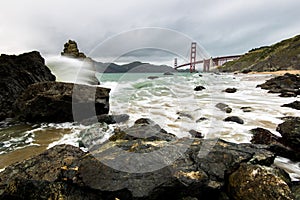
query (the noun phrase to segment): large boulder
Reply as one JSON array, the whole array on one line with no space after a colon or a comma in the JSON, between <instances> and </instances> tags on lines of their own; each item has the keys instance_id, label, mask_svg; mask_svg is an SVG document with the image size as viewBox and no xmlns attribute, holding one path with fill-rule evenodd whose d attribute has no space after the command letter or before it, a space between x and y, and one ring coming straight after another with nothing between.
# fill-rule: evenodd
<instances>
[{"instance_id":1,"label":"large boulder","mask_svg":"<svg viewBox=\"0 0 300 200\"><path fill-rule=\"evenodd\" d=\"M95 86L81 85L75 85L71 83L55 82L42 82L40 83L32 84L20 95L15 104L14 110L20 121L35 122L64 122L79 121L103 114L107 114L109 111L109 95L110 89Z\"/></svg>"},{"instance_id":2,"label":"large boulder","mask_svg":"<svg viewBox=\"0 0 300 200\"><path fill-rule=\"evenodd\" d=\"M275 135L268 130L261 128L256 128L249 131L253 134L251 141L251 143L256 144L261 144L268 145L267 149L276 154L276 155L288 158L294 160L300 160L300 155L299 151L294 149L290 147L289 143L286 141L284 142L286 135L282 138ZM279 127L286 126L285 122L284 125L279 125Z\"/></svg>"},{"instance_id":3,"label":"large boulder","mask_svg":"<svg viewBox=\"0 0 300 200\"><path fill-rule=\"evenodd\" d=\"M293 149L298 152L300 151L300 117L289 117L291 118L287 118L283 123L278 125L277 130L281 135L283 137L279 139L283 144Z\"/></svg>"},{"instance_id":4,"label":"large boulder","mask_svg":"<svg viewBox=\"0 0 300 200\"><path fill-rule=\"evenodd\" d=\"M229 182L228 187L230 196L236 200L251 200L255 199L264 200L276 199L287 200L293 200L294 197L288 185L285 181L284 175L281 175L281 172L272 168L259 166L259 165L246 164L242 164L236 171L229 176Z\"/></svg>"},{"instance_id":5,"label":"large boulder","mask_svg":"<svg viewBox=\"0 0 300 200\"><path fill-rule=\"evenodd\" d=\"M48 68L45 64L44 57L43 59L38 51L32 51L34 52L25 53L18 56L14 55L6 55L2 54L0 57L0 121L8 117L13 117L12 106L15 101L18 97L29 85L37 82L48 81L55 81L55 77Z\"/></svg>"},{"instance_id":6,"label":"large boulder","mask_svg":"<svg viewBox=\"0 0 300 200\"><path fill-rule=\"evenodd\" d=\"M83 132L86 136L85 144L89 146L90 152L84 153L75 147L67 146L59 146L48 150L39 156L9 167L4 171L0 173L0 198L21 197L27 189L32 194L45 196L45 199L58 194L67 199L72 192L66 194L66 188L70 188L70 191L80 191L72 194L74 199L142 199L146 200L163 199L171 200L194 199L227 199L225 188L228 174L237 170L242 163L260 164L269 166L273 163L275 155L261 147L250 144L236 144L214 139L207 140L196 138L179 138L165 131L152 121L148 119L140 119L130 128L123 130L115 130L115 134L103 143L94 144L98 140L102 140L108 126L98 124L91 130ZM256 186L263 185L262 181ZM92 195L97 194L97 198Z\"/></svg>"},{"instance_id":7,"label":"large boulder","mask_svg":"<svg viewBox=\"0 0 300 200\"><path fill-rule=\"evenodd\" d=\"M269 93L280 93L280 96L283 97L291 97L296 96L300 94L300 76L298 75L297 75L286 73L285 75L276 77L273 78L268 80L264 83L257 86L257 87L261 87L263 89L269 90Z\"/></svg>"}]
</instances>

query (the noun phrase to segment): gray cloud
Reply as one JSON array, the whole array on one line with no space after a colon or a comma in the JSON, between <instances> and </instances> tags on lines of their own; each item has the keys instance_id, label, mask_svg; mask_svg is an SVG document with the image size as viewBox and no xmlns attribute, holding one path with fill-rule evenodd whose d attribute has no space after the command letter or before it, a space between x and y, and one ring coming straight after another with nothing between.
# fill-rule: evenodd
<instances>
[{"instance_id":1,"label":"gray cloud","mask_svg":"<svg viewBox=\"0 0 300 200\"><path fill-rule=\"evenodd\" d=\"M117 49L122 49L122 45L132 44L133 46L141 42L141 36L146 46L151 47L146 40L155 47L158 43L164 46L169 46L171 50L177 48L185 55L189 48L188 42L181 42L172 36L160 35L146 35L138 36L134 34L126 38L127 43L121 40L114 43L104 51L96 53L95 48L100 44L123 32L145 27L159 27L173 30L181 33L198 42L212 56L239 54L259 46L271 44L300 33L299 13L300 1L296 0L254 0L250 1L238 0L191 0L187 1L171 0L158 1L158 0L145 1L135 0L118 1L114 0L89 0L85 1L79 0L47 0L43 1L33 0L11 0L0 2L0 53L19 53L35 49L40 51L44 54L59 54L68 39L75 39L79 44L80 50L84 52L93 52L95 57L100 57L110 56ZM146 58L148 53L150 59L155 56L167 57L164 53L154 53L147 50L142 53L131 54L129 58L137 57ZM160 57L156 60L165 60ZM129 55L127 51L123 56Z\"/></svg>"}]
</instances>

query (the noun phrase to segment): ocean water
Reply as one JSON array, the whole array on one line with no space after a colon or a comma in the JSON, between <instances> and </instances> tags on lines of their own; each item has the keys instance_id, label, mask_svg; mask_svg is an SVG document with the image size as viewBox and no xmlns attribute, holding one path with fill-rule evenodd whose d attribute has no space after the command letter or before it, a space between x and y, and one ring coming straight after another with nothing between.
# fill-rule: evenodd
<instances>
[{"instance_id":1,"label":"ocean water","mask_svg":"<svg viewBox=\"0 0 300 200\"><path fill-rule=\"evenodd\" d=\"M178 73L168 76L161 73L153 74L124 73L122 74L96 74L102 87L111 88L110 99L110 114L128 114L130 117L127 122L113 125L109 125L111 129L118 127L123 128L133 125L134 121L140 118L150 118L167 131L181 137L190 137L189 130L195 130L201 132L205 138L220 138L230 142L239 143L249 143L251 139L251 133L248 131L254 128L261 127L269 130L276 135L280 135L276 130L277 125L283 122L280 118L287 116L300 116L300 111L289 108L281 107L281 105L292 102L298 99L297 97L284 98L278 97L278 94L270 94L266 91L255 87L273 76L269 75L233 74L200 73L202 74ZM58 144L70 144L78 146L79 132L88 127L72 123L64 123L60 124L42 124L15 126L0 129L0 169L17 160L13 157L19 155L36 154L46 149ZM295 163L285 158L276 158L276 164L288 171L294 180L300 179L300 168L299 163ZM225 113L214 106L218 103L224 103L232 108L232 113ZM244 124L222 121L229 116L238 116L244 120ZM239 90L235 93L226 93L221 91L234 87ZM194 91L194 88L200 85L206 88L201 91ZM242 107L251 107L252 112L243 112ZM155 79L148 79L149 75L159 77ZM198 120L201 118L206 118L206 120Z\"/></svg>"}]
</instances>

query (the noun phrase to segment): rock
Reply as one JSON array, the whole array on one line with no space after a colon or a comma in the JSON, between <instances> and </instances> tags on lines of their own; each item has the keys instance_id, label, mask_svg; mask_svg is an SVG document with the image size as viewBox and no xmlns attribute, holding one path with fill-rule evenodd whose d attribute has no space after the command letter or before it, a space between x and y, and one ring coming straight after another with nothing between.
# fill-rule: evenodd
<instances>
[{"instance_id":1,"label":"rock","mask_svg":"<svg viewBox=\"0 0 300 200\"><path fill-rule=\"evenodd\" d=\"M153 80L154 79L160 78L157 76L150 76L146 78Z\"/></svg>"},{"instance_id":2,"label":"rock","mask_svg":"<svg viewBox=\"0 0 300 200\"><path fill-rule=\"evenodd\" d=\"M194 89L194 91L200 91L206 89L205 87L201 86L196 86Z\"/></svg>"},{"instance_id":3,"label":"rock","mask_svg":"<svg viewBox=\"0 0 300 200\"><path fill-rule=\"evenodd\" d=\"M50 195L53 199L63 198L68 199L94 199L95 194L99 199L143 199L147 200L162 199L182 199L186 198L193 199L227 199L226 189L227 175L237 170L242 163L258 164L270 166L276 156L262 147L249 144L235 144L219 140L211 139L207 140L196 138L183 138L179 139L175 136L167 133L151 120L143 118L136 121L134 125L128 129L115 131L115 135L108 140L86 153L82 152L79 148L67 145L57 146L50 149L38 156L6 168L0 175L0 198L19 197L23 196L30 198L36 197L48 199ZM104 126L95 126L93 135L97 138L102 133ZM25 195L25 191L31 191ZM152 136L148 137L151 132Z\"/></svg>"},{"instance_id":4,"label":"rock","mask_svg":"<svg viewBox=\"0 0 300 200\"><path fill-rule=\"evenodd\" d=\"M250 107L243 107L239 108L244 111L242 112L252 112L254 110Z\"/></svg>"},{"instance_id":5,"label":"rock","mask_svg":"<svg viewBox=\"0 0 300 200\"><path fill-rule=\"evenodd\" d=\"M170 72L166 72L162 75L174 75L174 74Z\"/></svg>"},{"instance_id":6,"label":"rock","mask_svg":"<svg viewBox=\"0 0 300 200\"><path fill-rule=\"evenodd\" d=\"M223 91L223 92L230 93L234 93L238 90L235 88L228 88L224 90Z\"/></svg>"},{"instance_id":7,"label":"rock","mask_svg":"<svg viewBox=\"0 0 300 200\"><path fill-rule=\"evenodd\" d=\"M122 139L125 140L134 140L139 139L149 141L161 141L159 140L170 141L176 139L176 136L170 133L168 133L164 130L157 124L153 121L147 118L142 118L137 120L136 120L133 126L117 133L113 135L113 136L109 138L110 141L114 141Z\"/></svg>"},{"instance_id":8,"label":"rock","mask_svg":"<svg viewBox=\"0 0 300 200\"><path fill-rule=\"evenodd\" d=\"M15 104L14 110L18 117L21 121L36 122L53 122L57 123L64 122L79 121L93 117L95 115L107 114L109 110L109 95L110 89L83 85L75 85L71 83L53 82L43 82L41 83L36 83L29 86L17 100ZM72 118L74 114L75 119Z\"/></svg>"},{"instance_id":9,"label":"rock","mask_svg":"<svg viewBox=\"0 0 300 200\"><path fill-rule=\"evenodd\" d=\"M287 104L282 105L282 107L289 107L295 109L300 110L300 101L294 101L294 102Z\"/></svg>"},{"instance_id":10,"label":"rock","mask_svg":"<svg viewBox=\"0 0 300 200\"><path fill-rule=\"evenodd\" d=\"M256 144L261 144L268 145L268 150L275 153L276 155L288 158L294 160L300 160L300 153L287 146L283 144L282 143L280 138L273 134L269 131L265 129L261 128L256 128L249 131L253 134L251 141L251 143Z\"/></svg>"},{"instance_id":11,"label":"rock","mask_svg":"<svg viewBox=\"0 0 300 200\"><path fill-rule=\"evenodd\" d=\"M281 124L279 124L276 130L281 134L280 142L285 145L293 149L297 152L299 152L300 150L300 117L293 117L286 119L286 121Z\"/></svg>"},{"instance_id":12,"label":"rock","mask_svg":"<svg viewBox=\"0 0 300 200\"><path fill-rule=\"evenodd\" d=\"M196 123L198 123L209 119L205 117L200 117L200 118L196 120Z\"/></svg>"},{"instance_id":13,"label":"rock","mask_svg":"<svg viewBox=\"0 0 300 200\"><path fill-rule=\"evenodd\" d=\"M18 56L12 55L8 55L2 54L0 57L0 122L6 118L15 116L12 110L13 105L15 101L22 92L30 85L37 82L48 81L55 81L55 77L48 68L45 64L44 57L43 59L38 51L32 51L34 52L25 53Z\"/></svg>"},{"instance_id":14,"label":"rock","mask_svg":"<svg viewBox=\"0 0 300 200\"><path fill-rule=\"evenodd\" d=\"M216 104L217 109L218 108L222 111L223 111L227 113L231 113L232 111L232 110L227 104L221 103L217 103L219 104Z\"/></svg>"},{"instance_id":15,"label":"rock","mask_svg":"<svg viewBox=\"0 0 300 200\"><path fill-rule=\"evenodd\" d=\"M263 89L269 90L270 93L281 93L280 96L283 97L293 97L298 95L299 94L300 82L300 76L287 73L285 75L281 76L275 77L266 81L265 83L258 85L257 86L257 87L261 87Z\"/></svg>"},{"instance_id":16,"label":"rock","mask_svg":"<svg viewBox=\"0 0 300 200\"><path fill-rule=\"evenodd\" d=\"M229 176L229 182L228 186L230 195L233 199L248 200L257 199L262 200L279 199L290 200L294 199L294 198L288 185L281 177L277 171L273 169L268 167L264 167L257 165L246 164L242 164L239 168Z\"/></svg>"},{"instance_id":17,"label":"rock","mask_svg":"<svg viewBox=\"0 0 300 200\"><path fill-rule=\"evenodd\" d=\"M190 130L189 133L190 133L192 137L197 138L203 138L204 137L201 132L196 131L194 130Z\"/></svg>"},{"instance_id":18,"label":"rock","mask_svg":"<svg viewBox=\"0 0 300 200\"><path fill-rule=\"evenodd\" d=\"M120 123L128 121L129 117L130 116L126 114L114 115L103 114L87 119L83 120L79 123L86 125L91 125L97 122L103 123L101 122L103 122L107 124L111 124Z\"/></svg>"},{"instance_id":19,"label":"rock","mask_svg":"<svg viewBox=\"0 0 300 200\"><path fill-rule=\"evenodd\" d=\"M271 131L261 128L256 128L249 131L253 134L251 141L250 142L254 144L264 144L268 145L273 144L278 142L278 137L270 132Z\"/></svg>"},{"instance_id":20,"label":"rock","mask_svg":"<svg viewBox=\"0 0 300 200\"><path fill-rule=\"evenodd\" d=\"M61 55L64 56L70 57L73 58L85 59L86 57L85 53L79 52L78 47L76 42L72 40L69 40L68 42L64 44L64 48L62 53L61 51Z\"/></svg>"},{"instance_id":21,"label":"rock","mask_svg":"<svg viewBox=\"0 0 300 200\"><path fill-rule=\"evenodd\" d=\"M225 123L226 122L232 121L230 122L235 122L239 124L244 124L244 121L240 118L236 116L230 116L224 119Z\"/></svg>"},{"instance_id":22,"label":"rock","mask_svg":"<svg viewBox=\"0 0 300 200\"><path fill-rule=\"evenodd\" d=\"M185 117L190 119L193 120L193 119L192 115L191 115L187 113L182 112L178 112L175 114L177 114L181 117Z\"/></svg>"},{"instance_id":23,"label":"rock","mask_svg":"<svg viewBox=\"0 0 300 200\"><path fill-rule=\"evenodd\" d=\"M293 182L291 186L291 190L294 196L295 196L295 200L300 200L300 182Z\"/></svg>"}]
</instances>

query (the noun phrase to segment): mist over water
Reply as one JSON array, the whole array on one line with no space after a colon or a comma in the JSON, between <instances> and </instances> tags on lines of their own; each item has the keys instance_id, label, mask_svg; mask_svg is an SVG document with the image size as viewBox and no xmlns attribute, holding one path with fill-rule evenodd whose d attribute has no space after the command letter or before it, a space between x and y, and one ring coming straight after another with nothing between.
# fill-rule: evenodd
<instances>
[{"instance_id":1,"label":"mist over water","mask_svg":"<svg viewBox=\"0 0 300 200\"><path fill-rule=\"evenodd\" d=\"M46 64L50 69L52 73L56 76L57 80L57 81L64 82L76 83L81 84L85 84L96 85L97 83L95 68L94 69L93 63L87 61L69 58L64 56L49 56L44 60L46 60Z\"/></svg>"}]
</instances>

